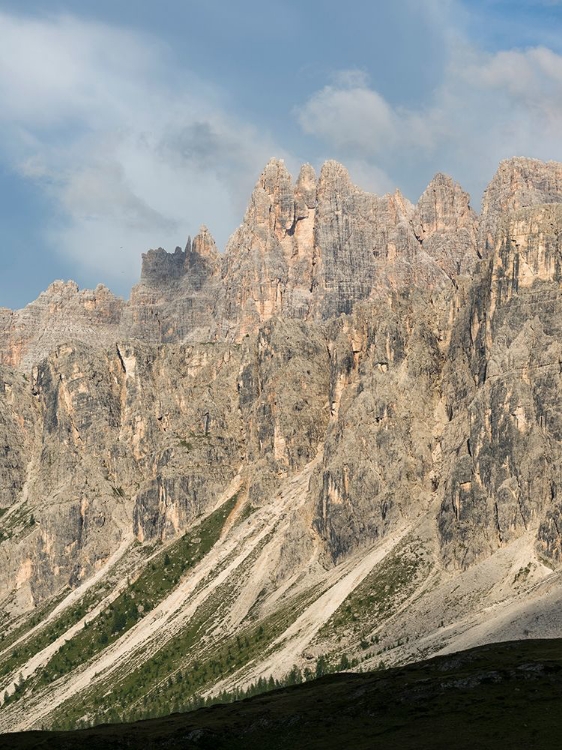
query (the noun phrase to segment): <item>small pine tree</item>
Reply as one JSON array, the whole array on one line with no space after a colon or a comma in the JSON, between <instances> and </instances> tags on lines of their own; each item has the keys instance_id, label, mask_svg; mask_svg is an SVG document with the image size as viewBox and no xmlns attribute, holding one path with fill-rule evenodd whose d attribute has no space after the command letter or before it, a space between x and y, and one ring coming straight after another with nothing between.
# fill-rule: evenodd
<instances>
[{"instance_id":1,"label":"small pine tree","mask_svg":"<svg viewBox=\"0 0 562 750\"><path fill-rule=\"evenodd\" d=\"M349 669L351 665L349 659L346 654L343 654L340 660L339 669L340 671L344 671Z\"/></svg>"},{"instance_id":2,"label":"small pine tree","mask_svg":"<svg viewBox=\"0 0 562 750\"><path fill-rule=\"evenodd\" d=\"M287 685L294 685L302 683L303 679L300 669L295 665L292 669L288 676L287 681Z\"/></svg>"},{"instance_id":3,"label":"small pine tree","mask_svg":"<svg viewBox=\"0 0 562 750\"><path fill-rule=\"evenodd\" d=\"M328 673L328 663L324 655L321 655L318 659L316 664L315 677L319 678L323 676Z\"/></svg>"}]
</instances>

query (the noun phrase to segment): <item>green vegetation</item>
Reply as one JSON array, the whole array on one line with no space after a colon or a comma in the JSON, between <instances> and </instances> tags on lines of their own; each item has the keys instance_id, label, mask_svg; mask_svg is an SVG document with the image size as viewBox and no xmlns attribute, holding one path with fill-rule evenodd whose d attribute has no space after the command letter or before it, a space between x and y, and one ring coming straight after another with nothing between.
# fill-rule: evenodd
<instances>
[{"instance_id":1,"label":"green vegetation","mask_svg":"<svg viewBox=\"0 0 562 750\"><path fill-rule=\"evenodd\" d=\"M6 654L0 662L0 677L7 675L50 644L81 620L84 616L94 605L99 594L95 588L85 594L80 601L63 612L60 617ZM58 600L42 608L16 630L6 639L6 643L0 643L5 648L27 631L39 624L58 605Z\"/></svg>"},{"instance_id":2,"label":"green vegetation","mask_svg":"<svg viewBox=\"0 0 562 750\"><path fill-rule=\"evenodd\" d=\"M319 632L318 639L335 638L338 642L351 634L364 651L378 642L378 637L371 635L375 628L395 613L398 608L416 590L422 578L427 576L430 566L426 553L418 540L403 542L401 547L383 561L347 598Z\"/></svg>"},{"instance_id":3,"label":"green vegetation","mask_svg":"<svg viewBox=\"0 0 562 750\"><path fill-rule=\"evenodd\" d=\"M253 506L250 502L247 502L239 516L236 522L238 526L240 524L249 518L257 509L257 508Z\"/></svg>"},{"instance_id":4,"label":"green vegetation","mask_svg":"<svg viewBox=\"0 0 562 750\"><path fill-rule=\"evenodd\" d=\"M18 535L29 533L31 529L35 524L35 517L27 505L22 505L13 512L3 523L2 529L0 529L0 542L4 541ZM6 514L9 508L0 509L0 519Z\"/></svg>"},{"instance_id":5,"label":"green vegetation","mask_svg":"<svg viewBox=\"0 0 562 750\"><path fill-rule=\"evenodd\" d=\"M32 612L22 616L19 621L19 623L10 633L0 632L0 650L7 651L8 647L46 619L64 598L68 593L68 589L53 598L46 601ZM0 665L3 659L7 658L5 655L0 658ZM0 676L2 671L0 669Z\"/></svg>"},{"instance_id":6,"label":"green vegetation","mask_svg":"<svg viewBox=\"0 0 562 750\"><path fill-rule=\"evenodd\" d=\"M235 636L231 636L218 642L205 643L205 637L220 617L220 608L228 596L228 584L225 584L195 615L184 630L166 643L160 650L133 671L124 670L119 679L112 675L110 693L107 685L100 685L88 695L88 702L95 714L95 722L145 718L162 715L171 710L185 710L201 703L199 696L202 691L237 671L265 653L270 645L299 615L310 600L318 594L314 592L306 592L295 598L286 607L260 622L248 626ZM84 712L82 695L79 703L61 707L54 719L57 728L73 728ZM120 707L119 714L115 713L115 705Z\"/></svg>"},{"instance_id":7,"label":"green vegetation","mask_svg":"<svg viewBox=\"0 0 562 750\"><path fill-rule=\"evenodd\" d=\"M205 708L189 714L175 714L134 725L108 725L64 735L56 732L28 733L0 737L0 750L21 750L87 747L91 750L116 750L127 747L148 750L164 747L173 750L189 747L218 750L290 750L301 747L311 750L338 750L349 747L355 750L417 750L425 748L465 750L496 748L553 750L560 747L560 693L562 689L562 640L527 641L493 644L378 673L332 675L298 685L298 673L292 674L296 684L232 704ZM271 686L271 681L262 680L260 688Z\"/></svg>"},{"instance_id":8,"label":"green vegetation","mask_svg":"<svg viewBox=\"0 0 562 750\"><path fill-rule=\"evenodd\" d=\"M138 578L105 609L93 622L89 623L76 635L62 646L40 673L38 682L44 686L82 664L119 638L147 613L163 600L179 582L183 574L200 562L218 540L226 519L236 503L235 495L201 523L198 527L187 533L168 548L163 550L150 561Z\"/></svg>"}]
</instances>

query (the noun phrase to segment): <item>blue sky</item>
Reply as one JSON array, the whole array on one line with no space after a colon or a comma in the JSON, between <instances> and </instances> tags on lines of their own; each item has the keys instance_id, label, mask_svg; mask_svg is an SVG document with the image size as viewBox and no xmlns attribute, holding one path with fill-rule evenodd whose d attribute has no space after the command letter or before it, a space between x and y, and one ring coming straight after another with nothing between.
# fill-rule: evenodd
<instances>
[{"instance_id":1,"label":"blue sky","mask_svg":"<svg viewBox=\"0 0 562 750\"><path fill-rule=\"evenodd\" d=\"M0 254L0 306L22 307L56 278L72 278L88 288L102 282L126 297L139 275L141 253L159 245L171 250L207 223L222 249L241 219L253 184L270 156L284 157L292 173L306 160L318 168L327 157L343 161L359 186L380 193L399 187L414 202L436 171L447 171L471 193L475 208L500 159L519 154L562 161L562 3L555 0L473 0L313 1L192 0L120 0L0 1L0 215L4 237Z\"/></svg>"}]
</instances>

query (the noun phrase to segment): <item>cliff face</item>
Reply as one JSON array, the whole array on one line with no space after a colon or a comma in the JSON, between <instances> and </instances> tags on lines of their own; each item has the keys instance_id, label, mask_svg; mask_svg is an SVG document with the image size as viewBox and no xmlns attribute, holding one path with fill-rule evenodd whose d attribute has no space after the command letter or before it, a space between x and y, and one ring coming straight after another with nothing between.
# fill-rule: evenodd
<instances>
[{"instance_id":1,"label":"cliff face","mask_svg":"<svg viewBox=\"0 0 562 750\"><path fill-rule=\"evenodd\" d=\"M380 299L413 287L439 291L448 288L458 275L470 272L477 258L476 234L477 220L466 193L448 177L437 175L415 208L399 192L379 198L354 187L345 168L336 162L326 162L318 179L310 165L303 166L295 184L282 161L272 160L266 167L253 192L243 223L231 238L222 257L206 227L181 251L151 250L143 256L141 279L127 304L100 285L95 291L79 291L74 282L56 282L35 301L21 311L0 310L0 362L27 371L57 345L73 339L104 349L118 339L137 339L152 344L218 341L238 341L274 316L319 322L352 311L357 302Z\"/></svg>"},{"instance_id":2,"label":"cliff face","mask_svg":"<svg viewBox=\"0 0 562 750\"><path fill-rule=\"evenodd\" d=\"M84 690L101 706L101 718L114 720L107 696L134 713L147 696L169 709L183 706L180 698L286 675L295 665L310 672L310 661L328 653L334 666L350 654L376 668L382 657L399 663L453 644L458 648L486 640L558 635L562 593L562 165L517 158L501 164L485 195L481 216L474 214L467 194L449 176L437 175L414 207L399 192L378 198L354 187L344 166L329 161L317 176L307 164L294 182L281 161L271 160L258 181L242 224L221 256L205 226L183 251L152 250L144 255L141 280L126 303L104 288L80 292L74 283L57 282L23 311L0 310L0 620L8 645L0 646L0 728L29 727L62 710L82 720Z\"/></svg>"},{"instance_id":3,"label":"cliff face","mask_svg":"<svg viewBox=\"0 0 562 750\"><path fill-rule=\"evenodd\" d=\"M28 371L58 344L74 338L85 341L94 341L100 346L107 346L118 338L124 306L124 301L116 297L105 286L100 285L94 290L80 290L74 282L56 281L31 304L19 311L0 310L0 363Z\"/></svg>"},{"instance_id":4,"label":"cliff face","mask_svg":"<svg viewBox=\"0 0 562 750\"><path fill-rule=\"evenodd\" d=\"M562 209L557 201L562 195L549 192L550 203L519 208L499 218L494 249L489 255L455 325L454 340L450 349L450 368L465 369L463 388L451 388L448 397L448 411L452 418L445 432L447 448L454 455L449 465L440 522L445 558L464 566L540 524L538 535L539 545L545 556L560 560L560 536L556 526L560 480L560 383L562 299L560 294L561 264ZM518 160L514 180L520 181Z\"/></svg>"},{"instance_id":5,"label":"cliff face","mask_svg":"<svg viewBox=\"0 0 562 750\"><path fill-rule=\"evenodd\" d=\"M560 449L561 298L562 166L516 158L502 164L485 195L482 217L476 216L462 187L445 175L437 175L414 207L398 193L378 198L354 187L345 168L334 162L325 163L318 178L307 164L294 182L281 161L270 161L259 179L243 221L221 257L206 227L181 251L150 250L143 258L142 278L126 304L103 287L82 292L72 283L56 282L24 311L0 311L0 356L4 367L0 397L0 507L5 508L3 578L7 607L26 606L92 575L124 541L133 536L142 543L175 537L231 490L256 507L313 461L301 544L321 543L321 557L331 565L383 537L421 513L433 513L444 564L464 569L531 529L544 556L557 562L562 555Z\"/></svg>"}]
</instances>

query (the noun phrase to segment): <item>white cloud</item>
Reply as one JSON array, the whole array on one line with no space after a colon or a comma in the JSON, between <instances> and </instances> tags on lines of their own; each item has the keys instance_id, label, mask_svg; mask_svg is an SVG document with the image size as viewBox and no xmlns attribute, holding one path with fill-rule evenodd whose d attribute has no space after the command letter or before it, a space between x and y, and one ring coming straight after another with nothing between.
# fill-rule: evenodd
<instances>
[{"instance_id":1,"label":"white cloud","mask_svg":"<svg viewBox=\"0 0 562 750\"><path fill-rule=\"evenodd\" d=\"M317 136L329 142L337 148L347 152L374 156L392 143L396 129L395 114L381 95L369 88L367 76L362 71L343 71L336 76L333 84L327 86L312 96L298 114L299 121L305 133Z\"/></svg>"},{"instance_id":2,"label":"white cloud","mask_svg":"<svg viewBox=\"0 0 562 750\"><path fill-rule=\"evenodd\" d=\"M124 288L138 279L141 253L150 247L183 245L189 233L195 233L201 223L207 223L221 245L240 221L248 196L259 171L273 154L288 157L268 136L227 113L218 90L184 71L178 71L167 49L148 35L64 16L40 20L0 13L0 100L0 157L26 178L37 181L50 196L58 213L47 233L53 247L83 268L92 281L101 279Z\"/></svg>"},{"instance_id":3,"label":"white cloud","mask_svg":"<svg viewBox=\"0 0 562 750\"><path fill-rule=\"evenodd\" d=\"M440 85L426 104L416 109L392 106L370 87L367 80L355 78L351 84L345 76L312 96L296 113L304 132L323 139L335 157L344 161L350 157L363 163L365 172L372 167L394 174L399 163L407 165L407 172L414 178L424 170L447 168L476 195L480 193L501 159L516 155L562 160L562 56L544 47L485 54L458 40Z\"/></svg>"},{"instance_id":4,"label":"white cloud","mask_svg":"<svg viewBox=\"0 0 562 750\"><path fill-rule=\"evenodd\" d=\"M85 270L92 284L102 280L122 287L138 278L141 251L161 245L171 250L207 223L222 246L242 217L254 180L272 155L284 157L294 174L298 166L273 137L235 116L227 94L176 65L170 50L152 36L62 15L40 20L0 12L0 159L37 184L51 197L56 211L48 233L51 246ZM447 171L477 196L501 159L517 154L562 160L562 57L546 47L486 54L472 47L461 35L468 11L456 0L402 0L405 11L422 9L440 40L439 61L447 48L449 57L439 85L421 106L400 106L385 99L362 70L342 71L295 110L302 131L311 137L311 159L321 146L326 157L343 160L357 184L380 193L400 187L413 199L436 170ZM282 120L277 131L284 137L286 125ZM403 42L397 41L397 54L403 55Z\"/></svg>"}]
</instances>

